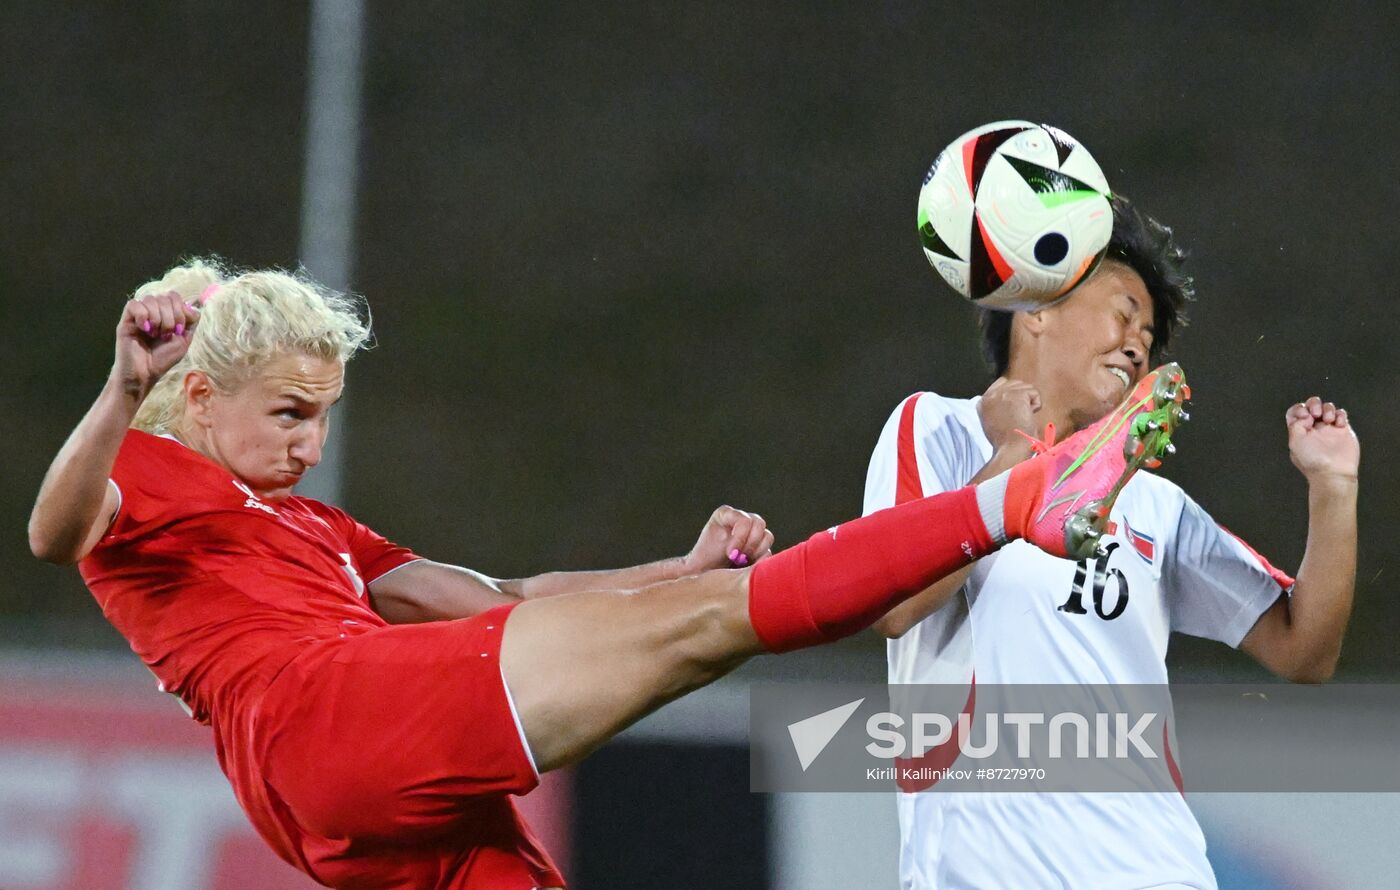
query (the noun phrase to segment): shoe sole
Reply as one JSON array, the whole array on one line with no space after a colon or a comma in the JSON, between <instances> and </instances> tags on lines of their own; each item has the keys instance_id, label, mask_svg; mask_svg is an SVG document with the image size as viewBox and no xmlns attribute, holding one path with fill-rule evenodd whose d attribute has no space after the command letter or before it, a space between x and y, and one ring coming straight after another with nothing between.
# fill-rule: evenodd
<instances>
[{"instance_id":1,"label":"shoe sole","mask_svg":"<svg viewBox=\"0 0 1400 890\"><path fill-rule=\"evenodd\" d=\"M1183 371L1175 362L1159 367L1151 394L1136 404L1116 409L1122 416L1121 422L1131 423L1132 427L1125 441L1124 454L1127 464L1116 483L1104 497L1090 502L1075 512L1065 523L1065 543L1068 559L1084 559L1101 553L1101 540L1109 521L1109 515L1118 495L1131 477L1141 468L1159 466L1163 457L1175 452L1170 435L1190 417L1182 408L1182 403L1192 395Z\"/></svg>"}]
</instances>

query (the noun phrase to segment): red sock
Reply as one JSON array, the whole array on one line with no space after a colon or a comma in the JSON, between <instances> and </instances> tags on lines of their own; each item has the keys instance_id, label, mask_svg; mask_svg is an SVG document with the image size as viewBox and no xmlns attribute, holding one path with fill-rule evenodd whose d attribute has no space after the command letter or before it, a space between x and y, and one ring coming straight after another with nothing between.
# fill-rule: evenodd
<instances>
[{"instance_id":1,"label":"red sock","mask_svg":"<svg viewBox=\"0 0 1400 890\"><path fill-rule=\"evenodd\" d=\"M974 486L905 503L835 527L757 564L750 577L749 615L752 626L763 645L772 652L783 652L836 640L871 625L894 606L943 577L995 549L980 514Z\"/></svg>"}]
</instances>

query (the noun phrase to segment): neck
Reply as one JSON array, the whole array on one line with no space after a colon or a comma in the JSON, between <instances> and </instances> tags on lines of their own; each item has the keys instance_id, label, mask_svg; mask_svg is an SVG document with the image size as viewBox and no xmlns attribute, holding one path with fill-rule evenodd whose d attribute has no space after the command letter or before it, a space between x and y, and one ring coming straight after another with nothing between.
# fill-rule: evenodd
<instances>
[{"instance_id":1,"label":"neck","mask_svg":"<svg viewBox=\"0 0 1400 890\"><path fill-rule=\"evenodd\" d=\"M205 457L218 462L211 452L207 441L207 437L202 435L200 430L197 426L185 424L183 417L165 430L182 444Z\"/></svg>"}]
</instances>

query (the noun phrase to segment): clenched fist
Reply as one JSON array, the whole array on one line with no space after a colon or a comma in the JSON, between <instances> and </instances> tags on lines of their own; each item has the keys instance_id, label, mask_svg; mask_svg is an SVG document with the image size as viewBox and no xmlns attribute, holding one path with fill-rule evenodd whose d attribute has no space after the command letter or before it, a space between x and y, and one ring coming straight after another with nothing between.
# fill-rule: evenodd
<instances>
[{"instance_id":1,"label":"clenched fist","mask_svg":"<svg viewBox=\"0 0 1400 890\"><path fill-rule=\"evenodd\" d=\"M1037 422L1035 416L1040 411L1042 404L1040 393L1034 385L1005 377L1000 377L992 383L983 396L978 408L984 432L995 450L1024 441L1016 433L1017 429L1033 438L1038 439L1042 424Z\"/></svg>"},{"instance_id":2,"label":"clenched fist","mask_svg":"<svg viewBox=\"0 0 1400 890\"><path fill-rule=\"evenodd\" d=\"M770 556L774 538L762 516L722 505L715 510L703 528L696 543L690 552L682 561L687 574L713 569L748 565Z\"/></svg>"},{"instance_id":3,"label":"clenched fist","mask_svg":"<svg viewBox=\"0 0 1400 890\"><path fill-rule=\"evenodd\" d=\"M1359 442L1350 424L1347 411L1315 396L1290 407L1286 414L1290 459L1310 483L1330 477L1355 480L1358 474L1360 449Z\"/></svg>"},{"instance_id":4,"label":"clenched fist","mask_svg":"<svg viewBox=\"0 0 1400 890\"><path fill-rule=\"evenodd\" d=\"M160 378L187 353L199 316L199 310L178 294L174 292L147 296L127 301L116 329L115 359L111 376L124 392L143 397Z\"/></svg>"}]
</instances>

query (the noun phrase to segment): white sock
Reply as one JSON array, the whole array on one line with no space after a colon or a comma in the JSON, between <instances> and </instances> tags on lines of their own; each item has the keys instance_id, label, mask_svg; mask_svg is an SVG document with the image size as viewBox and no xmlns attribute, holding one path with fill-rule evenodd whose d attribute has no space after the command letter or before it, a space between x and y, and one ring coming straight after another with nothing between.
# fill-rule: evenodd
<instances>
[{"instance_id":1,"label":"white sock","mask_svg":"<svg viewBox=\"0 0 1400 890\"><path fill-rule=\"evenodd\" d=\"M1008 542L1005 526L1005 500L1010 474L1009 470L974 486L979 510L989 536L995 545L1000 546Z\"/></svg>"}]
</instances>

